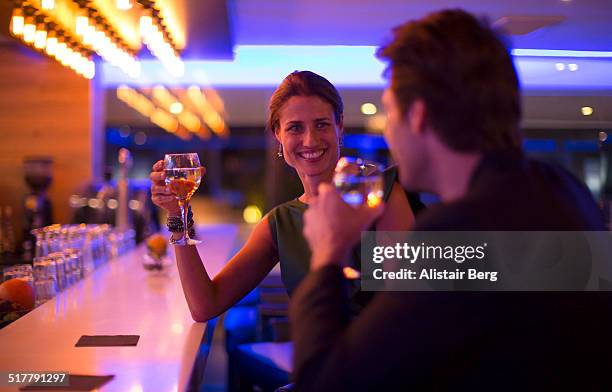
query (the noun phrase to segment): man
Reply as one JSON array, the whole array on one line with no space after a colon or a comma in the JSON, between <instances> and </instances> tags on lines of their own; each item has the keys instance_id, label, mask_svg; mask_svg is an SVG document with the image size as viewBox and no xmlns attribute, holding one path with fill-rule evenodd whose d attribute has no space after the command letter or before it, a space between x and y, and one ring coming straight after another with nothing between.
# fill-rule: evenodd
<instances>
[{"instance_id":1,"label":"man","mask_svg":"<svg viewBox=\"0 0 612 392\"><path fill-rule=\"evenodd\" d=\"M312 249L311 272L296 291L291 304L292 333L295 346L294 376L298 390L445 390L531 390L539 388L576 388L601 387L606 364L610 362L610 300L599 293L423 292L379 292L356 319L349 319L341 269L349 249L359 241L360 233L379 216L384 207L355 209L345 204L331 185L321 184L318 196L306 212L304 233ZM464 11L442 11L394 29L394 41L379 50L379 57L389 61L388 74L391 83L382 96L388 120L385 136L400 173L400 181L407 190L433 192L443 201L417 217L416 230L604 230L602 217L588 190L565 170L525 158L521 149L520 123L520 95L517 76L507 50L491 29ZM600 362L595 355L601 354L608 359Z\"/></svg>"}]
</instances>

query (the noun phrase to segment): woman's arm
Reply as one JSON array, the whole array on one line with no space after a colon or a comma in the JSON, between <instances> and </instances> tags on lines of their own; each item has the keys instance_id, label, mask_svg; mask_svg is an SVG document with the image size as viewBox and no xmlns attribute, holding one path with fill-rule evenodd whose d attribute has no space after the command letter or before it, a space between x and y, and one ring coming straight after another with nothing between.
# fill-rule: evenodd
<instances>
[{"instance_id":1,"label":"woman's arm","mask_svg":"<svg viewBox=\"0 0 612 392\"><path fill-rule=\"evenodd\" d=\"M399 184L396 181L393 185L392 189L386 204L384 213L378 220L376 224L376 231L409 231L414 225L415 218L405 193Z\"/></svg>"},{"instance_id":2,"label":"woman's arm","mask_svg":"<svg viewBox=\"0 0 612 392\"><path fill-rule=\"evenodd\" d=\"M210 278L195 246L175 246L175 250L178 268L183 289L190 311L194 320L199 322L206 321L224 312L257 286L277 263L277 253L270 230L266 215L255 227L244 246L239 251L214 278Z\"/></svg>"},{"instance_id":3,"label":"woman's arm","mask_svg":"<svg viewBox=\"0 0 612 392\"><path fill-rule=\"evenodd\" d=\"M258 285L274 266L278 258L276 249L266 215L256 226L243 247L228 263L217 276L211 279L206 270L195 246L176 246L175 251L182 287L192 316L195 321L205 321L225 311ZM170 216L180 216L180 209L174 195L169 192L164 181L164 162L160 160L154 164L150 173L152 200L155 205L166 210ZM182 237L182 233L173 233L172 238L178 239Z\"/></svg>"}]
</instances>

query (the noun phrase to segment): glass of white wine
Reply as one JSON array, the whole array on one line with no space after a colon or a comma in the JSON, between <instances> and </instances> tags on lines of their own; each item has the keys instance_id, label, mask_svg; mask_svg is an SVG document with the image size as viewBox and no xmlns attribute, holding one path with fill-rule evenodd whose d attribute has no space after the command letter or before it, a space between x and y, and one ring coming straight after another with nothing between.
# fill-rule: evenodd
<instances>
[{"instance_id":1,"label":"glass of white wine","mask_svg":"<svg viewBox=\"0 0 612 392\"><path fill-rule=\"evenodd\" d=\"M341 195L344 201L348 204L355 207L361 206L365 203L370 207L374 207L378 205L382 202L384 185L383 168L380 164L372 161L368 161L357 157L341 157L337 163L334 174L333 181L334 185Z\"/></svg>"},{"instance_id":2,"label":"glass of white wine","mask_svg":"<svg viewBox=\"0 0 612 392\"><path fill-rule=\"evenodd\" d=\"M189 203L191 198L200 185L202 173L199 157L197 153L184 153L182 154L166 154L164 160L164 164L165 182L171 193L175 195L181 210L184 233L183 238L176 240L171 240L171 243L179 245L194 245L202 242L189 237L187 224L188 218Z\"/></svg>"},{"instance_id":3,"label":"glass of white wine","mask_svg":"<svg viewBox=\"0 0 612 392\"><path fill-rule=\"evenodd\" d=\"M361 206L365 203L370 207L375 207L381 203L384 195L384 186L383 167L378 163L372 161L368 161L357 157L341 157L337 163L334 174L333 181L334 185L341 195L342 199L348 204L356 208ZM345 266L343 270L344 277L350 280L355 280L361 278L361 272L349 266Z\"/></svg>"}]
</instances>

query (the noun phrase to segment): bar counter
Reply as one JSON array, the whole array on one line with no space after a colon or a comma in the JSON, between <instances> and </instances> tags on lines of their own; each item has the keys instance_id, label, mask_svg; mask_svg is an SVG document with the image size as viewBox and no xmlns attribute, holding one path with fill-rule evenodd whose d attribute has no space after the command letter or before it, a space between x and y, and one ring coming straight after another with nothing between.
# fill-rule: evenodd
<instances>
[{"instance_id":1,"label":"bar counter","mask_svg":"<svg viewBox=\"0 0 612 392\"><path fill-rule=\"evenodd\" d=\"M87 277L0 331L0 371L32 372L59 371L83 375L115 375L113 379L102 387L102 391L140 392L145 391L183 391L187 389L195 359L207 327L206 323L196 323L192 320L182 290L175 260L170 246L170 266L165 274L159 275L146 271L141 264L146 251L142 244L134 250L100 267ZM236 225L212 225L199 227L198 232L203 243L197 246L209 272L213 277L226 262L235 246L238 230ZM137 347L74 347L81 335L140 335ZM0 390L19 390L5 387L0 386Z\"/></svg>"}]
</instances>

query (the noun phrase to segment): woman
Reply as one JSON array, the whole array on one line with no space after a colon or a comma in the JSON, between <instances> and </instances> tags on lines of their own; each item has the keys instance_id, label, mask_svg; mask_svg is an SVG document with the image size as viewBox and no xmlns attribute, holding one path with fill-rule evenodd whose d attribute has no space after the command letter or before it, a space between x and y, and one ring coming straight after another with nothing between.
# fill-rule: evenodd
<instances>
[{"instance_id":1,"label":"woman","mask_svg":"<svg viewBox=\"0 0 612 392\"><path fill-rule=\"evenodd\" d=\"M280 260L283 280L289 295L308 271L310 251L302 235L302 216L309 202L315 195L320 182L331 182L340 153L340 143L343 133L343 103L335 87L324 78L310 71L296 71L287 76L270 98L268 127L274 134L279 143L279 157L283 157L286 163L295 169L303 185L304 193L296 199L276 207L257 224L243 247L213 279L209 277L195 246L176 246L175 250L182 286L194 321L206 321L224 312L257 286ZM387 175L385 190L386 209L383 215L375 225L375 230L394 231L404 231L410 229L414 217L404 192L391 175ZM158 161L153 167L152 178L152 199L155 204L167 210L171 217L180 216L180 210L174 196L167 191L163 177L163 161ZM356 294L355 299L356 308L361 307L363 300ZM355 283L354 293L358 294L358 288ZM354 257L353 262L358 263L359 259Z\"/></svg>"}]
</instances>

